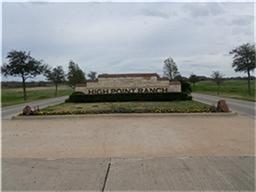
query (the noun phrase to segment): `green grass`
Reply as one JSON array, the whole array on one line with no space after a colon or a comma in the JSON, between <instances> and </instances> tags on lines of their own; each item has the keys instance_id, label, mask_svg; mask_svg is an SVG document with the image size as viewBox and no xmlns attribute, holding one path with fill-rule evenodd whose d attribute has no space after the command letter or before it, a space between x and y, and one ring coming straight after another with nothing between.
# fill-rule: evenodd
<instances>
[{"instance_id":1,"label":"green grass","mask_svg":"<svg viewBox=\"0 0 256 192\"><path fill-rule=\"evenodd\" d=\"M252 95L248 95L247 86L247 80L227 80L223 82L220 87L220 96L222 96L239 99L252 101L256 101L255 96L255 80L253 81L251 81ZM192 88L193 92L204 93L213 95L217 95L218 86L212 81L200 81L193 87L192 85Z\"/></svg>"},{"instance_id":2,"label":"green grass","mask_svg":"<svg viewBox=\"0 0 256 192\"><path fill-rule=\"evenodd\" d=\"M54 115L75 114L89 114L112 113L172 113L199 112L211 112L211 106L199 102L193 101L173 101L171 102L124 102L92 103L65 103L49 107L42 109L39 115Z\"/></svg>"},{"instance_id":3,"label":"green grass","mask_svg":"<svg viewBox=\"0 0 256 192\"><path fill-rule=\"evenodd\" d=\"M53 87L35 87L33 88L27 88L27 99L28 100L24 101L23 96L23 92L22 88L2 88L1 91L1 95L2 107L7 106L28 102L36 100L51 98L55 97L54 92L55 94L55 88ZM66 86L61 86L58 88L58 92L57 97L66 95L70 95L72 93L72 89L70 87Z\"/></svg>"}]
</instances>

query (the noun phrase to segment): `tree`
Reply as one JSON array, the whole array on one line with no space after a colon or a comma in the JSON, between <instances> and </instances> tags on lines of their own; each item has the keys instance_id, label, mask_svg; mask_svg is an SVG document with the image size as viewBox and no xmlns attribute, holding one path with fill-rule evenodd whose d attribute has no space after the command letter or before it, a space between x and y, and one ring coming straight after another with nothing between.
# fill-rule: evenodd
<instances>
[{"instance_id":1,"label":"tree","mask_svg":"<svg viewBox=\"0 0 256 192\"><path fill-rule=\"evenodd\" d=\"M57 96L57 94L58 84L59 84L65 81L65 74L63 69L62 66L58 66L52 69L47 69L45 72L45 76L46 76L48 80L53 82L55 86L55 96Z\"/></svg>"},{"instance_id":2,"label":"tree","mask_svg":"<svg viewBox=\"0 0 256 192\"><path fill-rule=\"evenodd\" d=\"M78 64L75 63L71 60L69 63L68 69L69 69L67 77L69 85L74 89L75 89L76 85L76 84L85 82L86 81L85 74L79 67Z\"/></svg>"},{"instance_id":3,"label":"tree","mask_svg":"<svg viewBox=\"0 0 256 192\"><path fill-rule=\"evenodd\" d=\"M254 70L256 66L255 65L255 55L256 57L255 50L255 45L252 45L248 43L246 44L244 44L230 51L230 54L233 55L233 61L232 66L236 72L243 72L247 73L248 87L248 94L251 95L251 88L250 84L251 76L250 72Z\"/></svg>"},{"instance_id":4,"label":"tree","mask_svg":"<svg viewBox=\"0 0 256 192\"><path fill-rule=\"evenodd\" d=\"M217 84L218 88L217 89L217 93L219 96L219 90L220 86L223 82L223 75L218 71L214 71L211 76L213 81Z\"/></svg>"},{"instance_id":5,"label":"tree","mask_svg":"<svg viewBox=\"0 0 256 192\"><path fill-rule=\"evenodd\" d=\"M175 77L176 76L179 74L177 66L173 59L170 57L171 58L167 58L164 62L164 76L165 76L171 80L173 80Z\"/></svg>"},{"instance_id":6,"label":"tree","mask_svg":"<svg viewBox=\"0 0 256 192\"><path fill-rule=\"evenodd\" d=\"M194 74L191 74L189 78L189 80L193 85L194 88L195 86L195 84L200 81L199 77Z\"/></svg>"},{"instance_id":7,"label":"tree","mask_svg":"<svg viewBox=\"0 0 256 192\"><path fill-rule=\"evenodd\" d=\"M90 71L88 75L87 75L90 80L95 80L97 75L97 72L91 71Z\"/></svg>"},{"instance_id":8,"label":"tree","mask_svg":"<svg viewBox=\"0 0 256 192\"><path fill-rule=\"evenodd\" d=\"M8 63L5 63L1 68L2 74L5 76L17 76L22 78L23 96L24 100L28 99L27 98L26 87L26 81L28 78L32 78L44 72L46 65L42 64L42 61L37 60L31 56L30 57L30 52L11 50L7 55L7 57Z\"/></svg>"},{"instance_id":9,"label":"tree","mask_svg":"<svg viewBox=\"0 0 256 192\"><path fill-rule=\"evenodd\" d=\"M186 81L186 77L184 77L179 73L172 79L178 81L182 81L182 80Z\"/></svg>"}]
</instances>

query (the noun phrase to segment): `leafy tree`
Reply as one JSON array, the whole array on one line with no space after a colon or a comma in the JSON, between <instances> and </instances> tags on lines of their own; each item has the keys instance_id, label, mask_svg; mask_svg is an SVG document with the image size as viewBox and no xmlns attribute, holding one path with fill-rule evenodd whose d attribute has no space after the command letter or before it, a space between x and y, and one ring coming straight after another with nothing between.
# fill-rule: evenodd
<instances>
[{"instance_id":1,"label":"leafy tree","mask_svg":"<svg viewBox=\"0 0 256 192\"><path fill-rule=\"evenodd\" d=\"M191 74L189 78L189 80L193 85L194 88L195 86L195 84L200 81L199 77L194 74Z\"/></svg>"},{"instance_id":2,"label":"leafy tree","mask_svg":"<svg viewBox=\"0 0 256 192\"><path fill-rule=\"evenodd\" d=\"M65 73L62 67L63 66L58 66L52 69L47 69L45 72L45 76L46 76L48 80L53 82L55 86L55 96L57 96L57 94L58 84L59 84L65 81Z\"/></svg>"},{"instance_id":3,"label":"leafy tree","mask_svg":"<svg viewBox=\"0 0 256 192\"><path fill-rule=\"evenodd\" d=\"M236 48L229 52L233 55L233 61L232 66L236 72L243 72L247 73L248 78L248 94L251 95L251 88L250 84L251 76L250 72L254 70L256 66L255 65L255 56L256 58L255 49L255 45L252 45L248 43L246 44L244 44Z\"/></svg>"},{"instance_id":4,"label":"leafy tree","mask_svg":"<svg viewBox=\"0 0 256 192\"><path fill-rule=\"evenodd\" d=\"M97 72L91 71L90 71L88 75L87 75L90 80L95 80L97 75Z\"/></svg>"},{"instance_id":5,"label":"leafy tree","mask_svg":"<svg viewBox=\"0 0 256 192\"><path fill-rule=\"evenodd\" d=\"M68 71L69 69L67 77L69 85L74 89L75 89L76 85L76 84L85 82L86 81L85 74L79 67L78 64L74 63L72 60L69 62Z\"/></svg>"},{"instance_id":6,"label":"leafy tree","mask_svg":"<svg viewBox=\"0 0 256 192\"><path fill-rule=\"evenodd\" d=\"M219 90L220 86L223 82L223 75L218 71L214 71L211 76L213 81L217 84L218 88L217 91L218 96L219 94Z\"/></svg>"},{"instance_id":7,"label":"leafy tree","mask_svg":"<svg viewBox=\"0 0 256 192\"><path fill-rule=\"evenodd\" d=\"M170 57L171 58L167 58L164 62L164 76L165 76L171 80L173 80L175 77L176 76L179 74L177 66L173 59Z\"/></svg>"},{"instance_id":8,"label":"leafy tree","mask_svg":"<svg viewBox=\"0 0 256 192\"><path fill-rule=\"evenodd\" d=\"M27 98L26 87L26 81L28 78L32 78L38 75L39 75L45 71L46 65L42 64L42 61L37 60L31 56L30 57L30 52L11 50L7 55L7 57L8 63L5 63L1 68L2 74L5 76L17 76L22 78L23 96L24 100L28 99Z\"/></svg>"}]
</instances>

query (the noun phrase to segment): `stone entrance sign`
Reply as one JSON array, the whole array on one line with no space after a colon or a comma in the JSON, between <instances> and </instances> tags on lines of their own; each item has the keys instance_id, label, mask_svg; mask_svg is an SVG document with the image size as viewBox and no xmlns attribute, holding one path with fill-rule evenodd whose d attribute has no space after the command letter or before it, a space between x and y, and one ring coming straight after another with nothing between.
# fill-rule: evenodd
<instances>
[{"instance_id":1,"label":"stone entrance sign","mask_svg":"<svg viewBox=\"0 0 256 192\"><path fill-rule=\"evenodd\" d=\"M181 92L181 85L179 81L170 81L166 78L162 78L156 73L134 73L132 74L100 74L96 80L89 80L84 84L80 84L76 86L76 91L80 91L85 93L89 95L106 94L112 94L135 93L158 93L177 92Z\"/></svg>"}]
</instances>

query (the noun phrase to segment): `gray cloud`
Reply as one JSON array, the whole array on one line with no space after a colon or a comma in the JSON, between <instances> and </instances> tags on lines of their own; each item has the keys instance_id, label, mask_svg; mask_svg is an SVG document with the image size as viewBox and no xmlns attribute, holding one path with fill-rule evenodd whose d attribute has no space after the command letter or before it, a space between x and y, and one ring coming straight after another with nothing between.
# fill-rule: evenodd
<instances>
[{"instance_id":1,"label":"gray cloud","mask_svg":"<svg viewBox=\"0 0 256 192\"><path fill-rule=\"evenodd\" d=\"M222 7L221 8L221 3L189 3L184 6L184 9L189 12L192 17L199 17L210 16L214 16L219 15L224 13L224 11Z\"/></svg>"},{"instance_id":2,"label":"gray cloud","mask_svg":"<svg viewBox=\"0 0 256 192\"><path fill-rule=\"evenodd\" d=\"M12 49L31 51L32 56L46 61L50 66L62 65L66 70L68 61L72 59L76 62L86 71L93 70L101 73L106 72L110 73L127 72L155 72L162 73L163 61L166 57L173 57L183 75L189 75L193 73L208 75L217 68L227 75L236 75L231 66L231 56L223 56L237 45L247 42L253 42L253 25L246 25L248 15L254 15L250 4L232 3L129 3L48 3L44 4L24 3L3 3L3 57Z\"/></svg>"},{"instance_id":3,"label":"gray cloud","mask_svg":"<svg viewBox=\"0 0 256 192\"><path fill-rule=\"evenodd\" d=\"M229 23L232 25L243 25L241 26L248 25L252 25L253 23L253 16L247 15L245 16L241 16L237 18L235 18Z\"/></svg>"},{"instance_id":4,"label":"gray cloud","mask_svg":"<svg viewBox=\"0 0 256 192\"><path fill-rule=\"evenodd\" d=\"M178 14L174 11L171 11L167 12L156 10L144 9L143 8L141 12L142 14L143 15L151 17L157 17L165 19L169 19L169 18L177 15Z\"/></svg>"},{"instance_id":5,"label":"gray cloud","mask_svg":"<svg viewBox=\"0 0 256 192\"><path fill-rule=\"evenodd\" d=\"M190 64L190 66L194 68L194 67L197 68L210 68L210 69L219 67L219 66L215 64L214 66L214 64L212 65L198 64Z\"/></svg>"}]
</instances>

